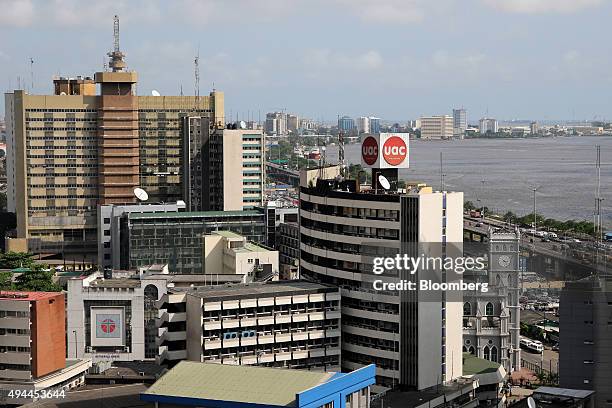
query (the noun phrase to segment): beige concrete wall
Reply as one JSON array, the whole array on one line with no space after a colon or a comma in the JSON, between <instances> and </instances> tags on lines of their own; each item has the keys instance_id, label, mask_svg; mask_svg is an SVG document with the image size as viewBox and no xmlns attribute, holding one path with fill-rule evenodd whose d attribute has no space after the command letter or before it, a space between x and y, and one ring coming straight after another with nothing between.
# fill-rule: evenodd
<instances>
[{"instance_id":1,"label":"beige concrete wall","mask_svg":"<svg viewBox=\"0 0 612 408\"><path fill-rule=\"evenodd\" d=\"M203 265L204 267L202 273L209 274L219 274L223 273L223 261L225 244L223 236L212 234L203 236L203 258L204 260Z\"/></svg>"}]
</instances>

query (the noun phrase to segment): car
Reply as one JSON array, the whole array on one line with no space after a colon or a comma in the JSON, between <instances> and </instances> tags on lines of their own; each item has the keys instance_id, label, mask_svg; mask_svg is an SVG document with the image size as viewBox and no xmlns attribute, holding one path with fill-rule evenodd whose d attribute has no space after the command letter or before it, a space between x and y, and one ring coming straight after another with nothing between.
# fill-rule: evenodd
<instances>
[{"instance_id":1,"label":"car","mask_svg":"<svg viewBox=\"0 0 612 408\"><path fill-rule=\"evenodd\" d=\"M474 226L478 227L482 227L484 224L481 222L479 222Z\"/></svg>"},{"instance_id":2,"label":"car","mask_svg":"<svg viewBox=\"0 0 612 408\"><path fill-rule=\"evenodd\" d=\"M553 344L552 350L555 351L559 351L559 345L558 343L554 345Z\"/></svg>"}]
</instances>

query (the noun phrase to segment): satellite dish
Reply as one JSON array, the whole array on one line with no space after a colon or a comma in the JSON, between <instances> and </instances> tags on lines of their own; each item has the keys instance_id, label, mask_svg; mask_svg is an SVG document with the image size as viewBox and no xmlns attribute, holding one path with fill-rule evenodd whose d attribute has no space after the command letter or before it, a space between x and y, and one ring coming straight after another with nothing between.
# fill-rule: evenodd
<instances>
[{"instance_id":1,"label":"satellite dish","mask_svg":"<svg viewBox=\"0 0 612 408\"><path fill-rule=\"evenodd\" d=\"M529 408L536 408L536 403L532 396L528 397L527 403Z\"/></svg>"},{"instance_id":2,"label":"satellite dish","mask_svg":"<svg viewBox=\"0 0 612 408\"><path fill-rule=\"evenodd\" d=\"M246 122L241 120L240 122L239 120L239 128L242 129L246 129Z\"/></svg>"},{"instance_id":3,"label":"satellite dish","mask_svg":"<svg viewBox=\"0 0 612 408\"><path fill-rule=\"evenodd\" d=\"M154 89L151 91L151 95L154 96L161 96L160 92Z\"/></svg>"},{"instance_id":4,"label":"satellite dish","mask_svg":"<svg viewBox=\"0 0 612 408\"><path fill-rule=\"evenodd\" d=\"M143 189L138 187L133 189L134 194L139 201L147 201L149 197L148 198L148 193Z\"/></svg>"},{"instance_id":5,"label":"satellite dish","mask_svg":"<svg viewBox=\"0 0 612 408\"><path fill-rule=\"evenodd\" d=\"M390 183L386 177L382 175L379 175L378 178L379 183L385 190L389 190L391 187Z\"/></svg>"},{"instance_id":6,"label":"satellite dish","mask_svg":"<svg viewBox=\"0 0 612 408\"><path fill-rule=\"evenodd\" d=\"M59 94L62 95L67 95L65 91L64 93L63 91Z\"/></svg>"}]
</instances>

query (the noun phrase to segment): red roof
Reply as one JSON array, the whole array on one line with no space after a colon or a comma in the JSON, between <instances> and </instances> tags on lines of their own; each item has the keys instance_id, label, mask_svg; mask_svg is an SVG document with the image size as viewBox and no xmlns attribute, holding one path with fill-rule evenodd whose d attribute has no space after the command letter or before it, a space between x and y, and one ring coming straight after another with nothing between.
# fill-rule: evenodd
<instances>
[{"instance_id":1,"label":"red roof","mask_svg":"<svg viewBox=\"0 0 612 408\"><path fill-rule=\"evenodd\" d=\"M61 292L27 292L5 291L0 291L0 301L5 300L14 300L29 301L33 301L52 298L62 294Z\"/></svg>"}]
</instances>

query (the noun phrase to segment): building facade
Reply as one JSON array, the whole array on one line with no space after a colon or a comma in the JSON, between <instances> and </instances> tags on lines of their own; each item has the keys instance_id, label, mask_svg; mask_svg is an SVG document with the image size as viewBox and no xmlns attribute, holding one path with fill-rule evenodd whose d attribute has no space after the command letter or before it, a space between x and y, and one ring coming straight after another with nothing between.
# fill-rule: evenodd
<instances>
[{"instance_id":1,"label":"building facade","mask_svg":"<svg viewBox=\"0 0 612 408\"><path fill-rule=\"evenodd\" d=\"M159 311L159 351L158 362L171 365L182 359L237 365L263 365L277 367L329 370L338 370L340 366L340 295L337 288L304 281L281 281L219 287L207 287L185 291L171 291L158 302ZM186 324L172 324L177 313L185 316Z\"/></svg>"},{"instance_id":2,"label":"building facade","mask_svg":"<svg viewBox=\"0 0 612 408\"><path fill-rule=\"evenodd\" d=\"M237 233L256 243L266 243L266 235L265 212L259 208L254 210L237 211L176 212L158 213L125 213L120 221L120 269L133 269L152 264L168 264L171 273L184 274L197 274L202 273L204 260L202 247L203 241L203 235L214 231L227 230Z\"/></svg>"},{"instance_id":3,"label":"building facade","mask_svg":"<svg viewBox=\"0 0 612 408\"><path fill-rule=\"evenodd\" d=\"M496 119L488 118L481 118L479 121L479 130L481 134L492 133L496 133L499 131L499 127L498 122Z\"/></svg>"},{"instance_id":4,"label":"building facade","mask_svg":"<svg viewBox=\"0 0 612 408\"><path fill-rule=\"evenodd\" d=\"M369 117L358 117L356 120L356 126L357 130L360 134L365 133L370 133L370 124Z\"/></svg>"},{"instance_id":5,"label":"building facade","mask_svg":"<svg viewBox=\"0 0 612 408\"><path fill-rule=\"evenodd\" d=\"M472 273L466 272L465 277L466 281L477 282L487 282L488 293L464 292L463 317L463 352L468 352L478 358L501 364L506 372L510 373L521 368L520 361L520 309L519 298L520 294L519 275L519 246L520 238L518 232L490 232L488 262L488 269L484 275L481 271Z\"/></svg>"},{"instance_id":6,"label":"building facade","mask_svg":"<svg viewBox=\"0 0 612 408\"><path fill-rule=\"evenodd\" d=\"M93 78L59 78L54 81L55 93L51 95L31 95L19 89L5 94L7 137L8 210L17 214L17 239L27 240L27 246L30 252L95 254L96 220L97 205L136 203L133 188L140 187L147 190L151 202L170 202L182 199L182 144L181 117L188 114L208 118L213 125L224 127L223 93L216 91L207 96L139 96L134 93L138 75L132 71L126 71L122 53L116 49L111 58L111 71L97 72ZM96 85L101 89L96 95Z\"/></svg>"},{"instance_id":7,"label":"building facade","mask_svg":"<svg viewBox=\"0 0 612 408\"><path fill-rule=\"evenodd\" d=\"M449 139L453 137L453 118L448 115L439 115L437 116L421 117L420 121L421 123L421 139L432 140L436 140Z\"/></svg>"},{"instance_id":8,"label":"building facade","mask_svg":"<svg viewBox=\"0 0 612 408\"><path fill-rule=\"evenodd\" d=\"M347 116L343 116L338 118L338 129L339 131L348 132L352 131L355 127L355 122L353 118Z\"/></svg>"},{"instance_id":9,"label":"building facade","mask_svg":"<svg viewBox=\"0 0 612 408\"><path fill-rule=\"evenodd\" d=\"M459 109L453 109L453 135L456 137L463 138L466 130L467 130L467 114L465 109L461 108Z\"/></svg>"},{"instance_id":10,"label":"building facade","mask_svg":"<svg viewBox=\"0 0 612 408\"><path fill-rule=\"evenodd\" d=\"M612 366L612 278L606 276L600 277L590 277L574 282L567 282L561 293L560 302L560 342L559 379L561 387L574 389L589 390L595 391L594 399L596 407L609 405L612 400L612 389L610 385L610 370Z\"/></svg>"},{"instance_id":11,"label":"building facade","mask_svg":"<svg viewBox=\"0 0 612 408\"><path fill-rule=\"evenodd\" d=\"M370 117L368 118L369 124L369 133L374 133L372 134L380 133L381 129L381 119L376 117Z\"/></svg>"},{"instance_id":12,"label":"building facade","mask_svg":"<svg viewBox=\"0 0 612 408\"><path fill-rule=\"evenodd\" d=\"M423 389L447 382L461 375L461 303L434 297L425 302L415 302L408 291L373 291L374 276L371 272L371 259L364 256L374 247L401 249L406 245L426 243L459 243L463 241L463 194L456 192L435 192L429 187L416 187L405 193L364 191L335 183L340 169L336 166L319 170L303 171L300 186L300 277L341 287L342 309L343 369L350 370L372 363L377 365L377 383L389 387Z\"/></svg>"}]
</instances>

